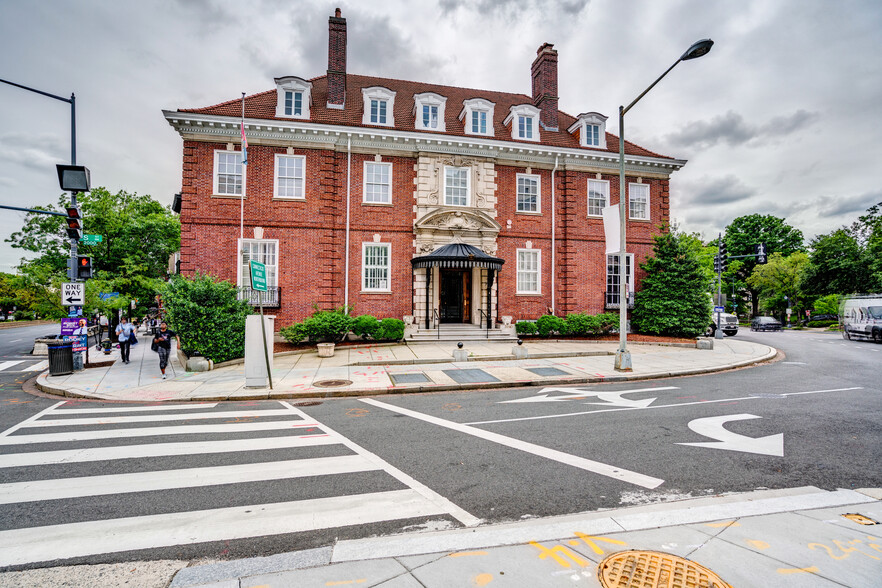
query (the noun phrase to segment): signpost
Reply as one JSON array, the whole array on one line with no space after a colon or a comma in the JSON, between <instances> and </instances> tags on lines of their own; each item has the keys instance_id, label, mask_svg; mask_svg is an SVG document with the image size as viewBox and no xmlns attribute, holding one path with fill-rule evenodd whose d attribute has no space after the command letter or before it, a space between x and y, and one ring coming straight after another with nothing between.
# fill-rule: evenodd
<instances>
[{"instance_id":1,"label":"signpost","mask_svg":"<svg viewBox=\"0 0 882 588\"><path fill-rule=\"evenodd\" d=\"M101 243L103 239L102 235L98 235L84 234L82 236L81 243L91 245Z\"/></svg>"},{"instance_id":2,"label":"signpost","mask_svg":"<svg viewBox=\"0 0 882 588\"><path fill-rule=\"evenodd\" d=\"M257 291L261 318L261 332L264 346L267 374L270 389L273 389L271 370L266 339L265 324L262 303L262 293L267 291L266 270L265 264L254 260L250 260L250 268L251 286L252 290Z\"/></svg>"},{"instance_id":3,"label":"signpost","mask_svg":"<svg viewBox=\"0 0 882 588\"><path fill-rule=\"evenodd\" d=\"M717 313L721 313L725 312L725 310L724 306L715 306L714 308L714 312Z\"/></svg>"},{"instance_id":4,"label":"signpost","mask_svg":"<svg viewBox=\"0 0 882 588\"><path fill-rule=\"evenodd\" d=\"M80 306L84 305L85 299L85 284L80 282L75 282L71 283L62 283L61 296L62 305L67 306Z\"/></svg>"}]
</instances>

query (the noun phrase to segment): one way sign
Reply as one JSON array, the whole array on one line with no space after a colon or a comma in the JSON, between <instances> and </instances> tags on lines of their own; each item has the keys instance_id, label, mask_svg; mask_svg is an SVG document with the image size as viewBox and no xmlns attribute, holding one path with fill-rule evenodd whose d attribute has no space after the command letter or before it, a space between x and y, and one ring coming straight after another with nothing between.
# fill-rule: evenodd
<instances>
[{"instance_id":1,"label":"one way sign","mask_svg":"<svg viewBox=\"0 0 882 588\"><path fill-rule=\"evenodd\" d=\"M85 283L62 283L61 297L62 305L69 306L80 306L84 305L84 300L85 296L84 289Z\"/></svg>"}]
</instances>

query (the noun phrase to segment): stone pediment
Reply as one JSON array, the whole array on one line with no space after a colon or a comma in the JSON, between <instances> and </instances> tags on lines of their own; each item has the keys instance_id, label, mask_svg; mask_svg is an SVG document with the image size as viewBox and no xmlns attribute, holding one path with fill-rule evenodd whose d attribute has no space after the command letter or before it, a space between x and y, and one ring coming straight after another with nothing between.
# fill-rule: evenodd
<instances>
[{"instance_id":1,"label":"stone pediment","mask_svg":"<svg viewBox=\"0 0 882 588\"><path fill-rule=\"evenodd\" d=\"M439 208L430 211L416 221L415 226L417 233L442 231L459 232L475 232L494 237L501 229L501 225L483 211L470 209Z\"/></svg>"}]
</instances>

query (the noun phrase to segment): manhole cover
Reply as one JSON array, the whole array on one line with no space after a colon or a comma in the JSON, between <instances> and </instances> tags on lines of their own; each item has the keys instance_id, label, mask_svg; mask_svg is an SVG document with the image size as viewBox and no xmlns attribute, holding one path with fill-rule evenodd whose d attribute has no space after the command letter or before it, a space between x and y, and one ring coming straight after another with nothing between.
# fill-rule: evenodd
<instances>
[{"instance_id":1,"label":"manhole cover","mask_svg":"<svg viewBox=\"0 0 882 588\"><path fill-rule=\"evenodd\" d=\"M661 552L632 550L611 554L598 565L598 578L603 588L731 588L731 586L714 573L700 565L684 558Z\"/></svg>"},{"instance_id":2,"label":"manhole cover","mask_svg":"<svg viewBox=\"0 0 882 588\"><path fill-rule=\"evenodd\" d=\"M320 401L303 401L299 402L293 403L294 406L304 407L320 405L323 403Z\"/></svg>"},{"instance_id":3,"label":"manhole cover","mask_svg":"<svg viewBox=\"0 0 882 588\"><path fill-rule=\"evenodd\" d=\"M861 514L855 513L847 513L842 515L842 516L855 522L862 525L876 525L880 523L875 520Z\"/></svg>"},{"instance_id":4,"label":"manhole cover","mask_svg":"<svg viewBox=\"0 0 882 588\"><path fill-rule=\"evenodd\" d=\"M334 380L327 380L317 381L313 382L313 386L330 388L333 387L340 387L352 385L352 381L349 380L337 379Z\"/></svg>"}]
</instances>

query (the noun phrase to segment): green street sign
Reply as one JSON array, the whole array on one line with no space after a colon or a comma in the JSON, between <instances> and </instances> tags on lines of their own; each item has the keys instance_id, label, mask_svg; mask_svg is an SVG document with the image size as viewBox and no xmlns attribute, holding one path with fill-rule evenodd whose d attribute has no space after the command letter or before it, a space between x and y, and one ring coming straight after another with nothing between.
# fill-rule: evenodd
<instances>
[{"instance_id":1,"label":"green street sign","mask_svg":"<svg viewBox=\"0 0 882 588\"><path fill-rule=\"evenodd\" d=\"M252 260L250 262L250 269L252 289L258 291L265 292L267 291L266 270L265 264Z\"/></svg>"},{"instance_id":2,"label":"green street sign","mask_svg":"<svg viewBox=\"0 0 882 588\"><path fill-rule=\"evenodd\" d=\"M93 244L102 243L103 239L102 235L98 235L84 234L82 237L81 242L84 244Z\"/></svg>"}]
</instances>

